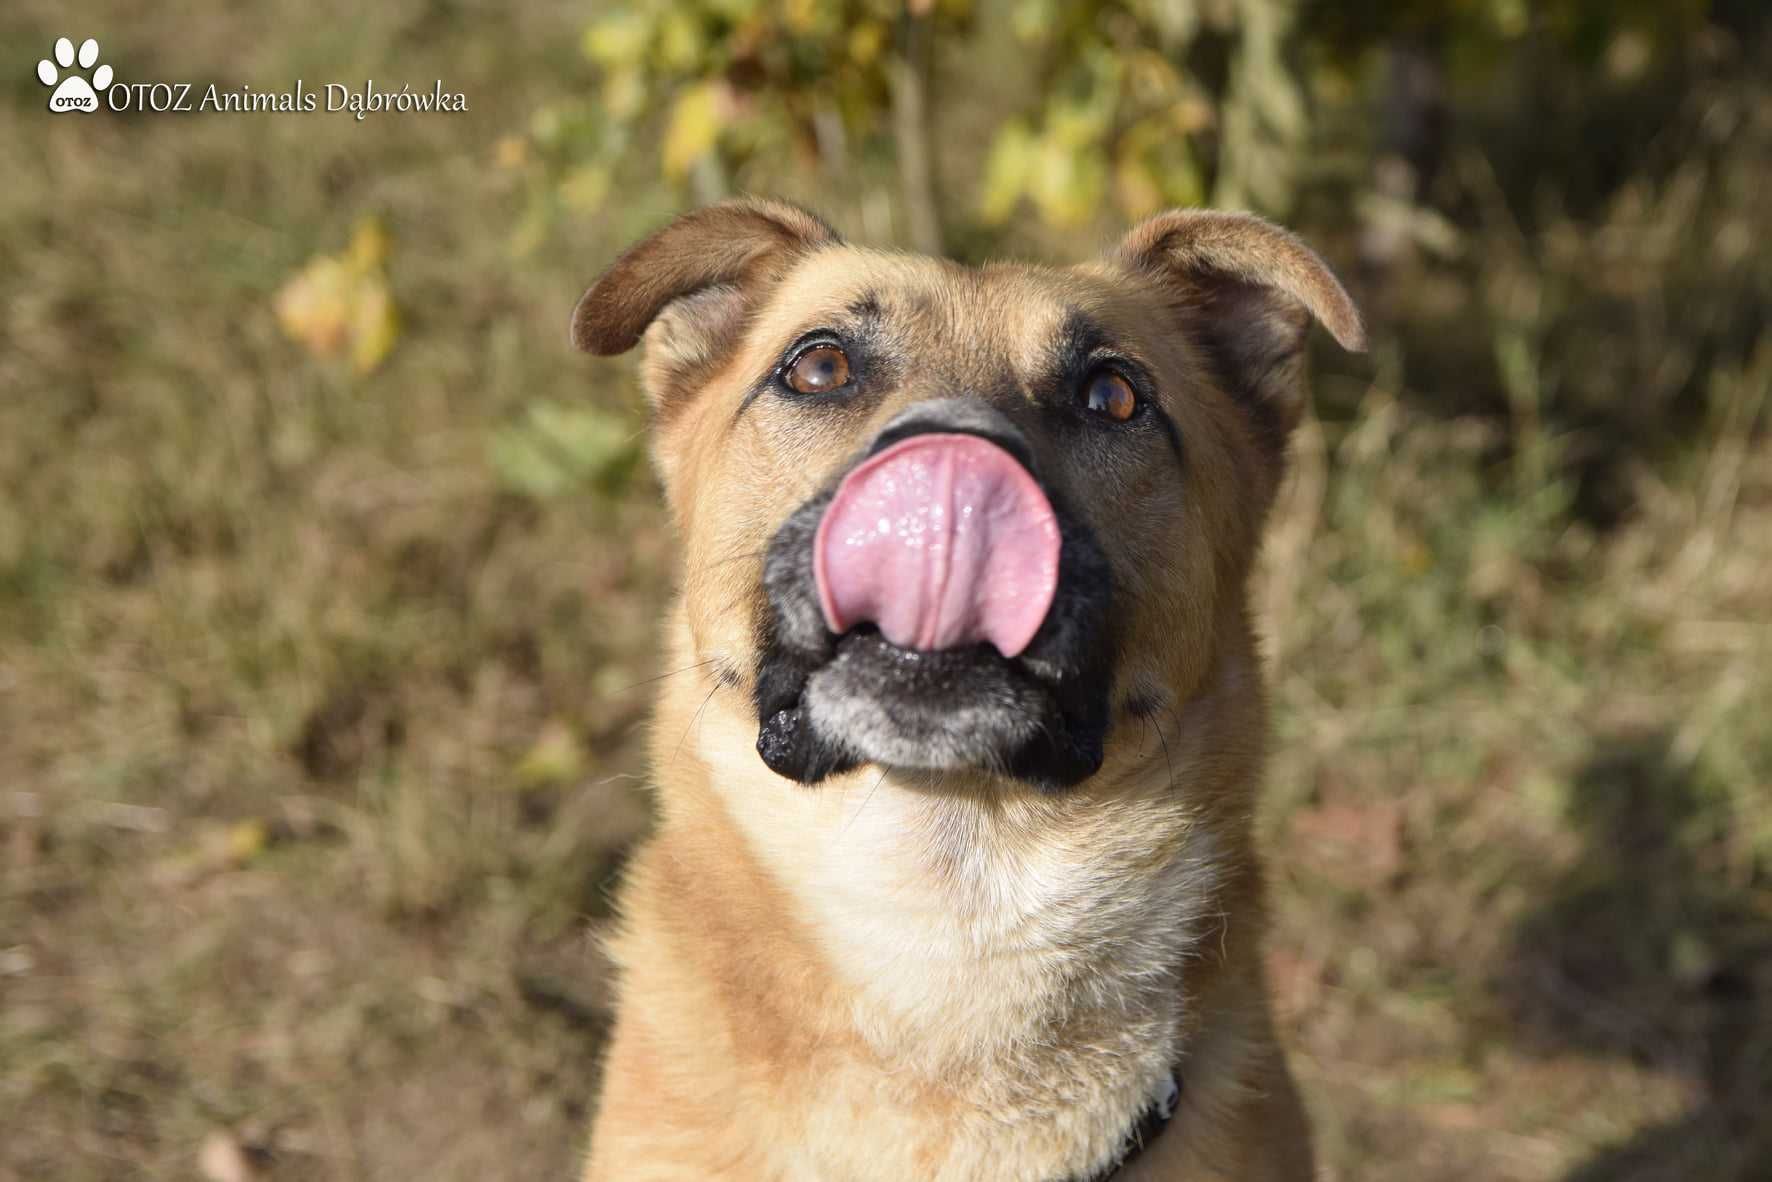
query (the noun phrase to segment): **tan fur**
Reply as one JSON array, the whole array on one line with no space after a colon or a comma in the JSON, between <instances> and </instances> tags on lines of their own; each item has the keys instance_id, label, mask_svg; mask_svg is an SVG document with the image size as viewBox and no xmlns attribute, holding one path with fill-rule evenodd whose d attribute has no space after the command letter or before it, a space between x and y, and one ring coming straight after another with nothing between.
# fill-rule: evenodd
<instances>
[{"instance_id":1,"label":"tan fur","mask_svg":"<svg viewBox=\"0 0 1772 1182\"><path fill-rule=\"evenodd\" d=\"M1213 377L1220 345L1294 372L1298 341L1283 330L1307 309L1357 345L1358 316L1313 254L1264 222L1196 214L1135 230L1118 259L1068 270L1002 265L979 269L844 246L822 222L787 207L751 201L694 214L624 256L579 306L573 336L597 351L620 351L647 331L646 384L658 412L655 448L685 552L681 594L671 611L664 679L652 749L660 815L656 834L635 856L621 895L620 1003L585 1177L591 1182L656 1178L1059 1180L1108 1161L1156 1082L1178 1063L1186 1084L1178 1117L1122 1179L1305 1179L1311 1172L1307 1129L1272 1030L1261 967L1262 893L1249 831L1266 721L1244 585L1282 461L1243 399L1275 397L1269 382L1237 395ZM867 766L809 789L774 775L758 758L750 680L763 606L761 551L780 522L908 404L957 393L1014 401L1002 377L1030 371L1066 309L1081 308L1141 351L1186 442L1186 476L1163 457L1080 469L1056 436L1033 436L1042 470L1066 487L1107 551L1122 595L1115 625L1117 700L1134 691L1161 705L1148 720L1117 710L1102 771L1072 790L1049 796L985 775L914 776ZM816 416L765 398L736 413L755 379L797 334L865 295L879 300L905 358L894 392L877 406ZM1222 284L1281 327L1249 350L1232 339L1248 326L1210 323Z\"/></svg>"}]
</instances>

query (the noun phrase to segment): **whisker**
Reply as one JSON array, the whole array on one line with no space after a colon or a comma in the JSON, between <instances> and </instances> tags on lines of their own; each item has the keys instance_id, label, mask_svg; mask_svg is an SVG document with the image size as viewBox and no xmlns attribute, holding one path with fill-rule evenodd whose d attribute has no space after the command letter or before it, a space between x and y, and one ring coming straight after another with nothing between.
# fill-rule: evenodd
<instances>
[{"instance_id":1,"label":"whisker","mask_svg":"<svg viewBox=\"0 0 1772 1182\"><path fill-rule=\"evenodd\" d=\"M840 839L860 816L888 774L888 769L883 768L880 775L875 782L854 814L839 833Z\"/></svg>"},{"instance_id":2,"label":"whisker","mask_svg":"<svg viewBox=\"0 0 1772 1182\"><path fill-rule=\"evenodd\" d=\"M698 575L729 564L751 560L760 559L766 555L768 547L762 547L716 559L702 565L687 573L689 575Z\"/></svg>"},{"instance_id":3,"label":"whisker","mask_svg":"<svg viewBox=\"0 0 1772 1182\"><path fill-rule=\"evenodd\" d=\"M724 604L717 615L723 617L737 609L747 600L760 594L758 587L754 586L746 586Z\"/></svg>"},{"instance_id":4,"label":"whisker","mask_svg":"<svg viewBox=\"0 0 1772 1182\"><path fill-rule=\"evenodd\" d=\"M1176 726L1178 739L1180 739L1183 725L1173 703L1165 700L1163 706ZM1170 786L1172 793L1176 787L1176 781L1174 769L1171 765L1170 774ZM1159 726L1159 735L1161 735L1161 727Z\"/></svg>"},{"instance_id":5,"label":"whisker","mask_svg":"<svg viewBox=\"0 0 1772 1182\"><path fill-rule=\"evenodd\" d=\"M651 677L616 690L615 694L624 694L634 690L678 675L687 672L705 667L716 662L718 658L709 659L678 669Z\"/></svg>"},{"instance_id":6,"label":"whisker","mask_svg":"<svg viewBox=\"0 0 1772 1182\"><path fill-rule=\"evenodd\" d=\"M1176 785L1175 773L1166 737L1160 724L1156 725L1156 732L1161 743L1169 778L1169 792L1174 793Z\"/></svg>"},{"instance_id":7,"label":"whisker","mask_svg":"<svg viewBox=\"0 0 1772 1182\"><path fill-rule=\"evenodd\" d=\"M686 744L690 734L695 728L708 704L721 687L717 682L705 698L692 717L673 753L671 762L674 764Z\"/></svg>"}]
</instances>

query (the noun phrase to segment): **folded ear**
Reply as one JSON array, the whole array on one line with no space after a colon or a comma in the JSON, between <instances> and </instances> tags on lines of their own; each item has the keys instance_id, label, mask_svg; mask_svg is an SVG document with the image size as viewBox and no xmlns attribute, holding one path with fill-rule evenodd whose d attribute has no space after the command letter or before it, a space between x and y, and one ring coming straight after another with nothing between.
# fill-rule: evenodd
<instances>
[{"instance_id":1,"label":"folded ear","mask_svg":"<svg viewBox=\"0 0 1772 1182\"><path fill-rule=\"evenodd\" d=\"M744 199L724 202L689 212L624 252L587 290L574 309L570 332L574 346L601 356L629 351L645 336L648 342L643 382L655 404L663 405L696 374L723 357L737 339L756 300L804 253L841 240L820 218L794 206L770 200Z\"/></svg>"},{"instance_id":2,"label":"folded ear","mask_svg":"<svg viewBox=\"0 0 1772 1182\"><path fill-rule=\"evenodd\" d=\"M1172 291L1179 321L1213 359L1232 392L1248 404L1260 434L1279 446L1297 422L1305 402L1300 361L1311 318L1323 324L1343 349L1364 351L1365 334L1357 308L1324 262L1294 235L1253 215L1193 210L1176 210L1154 216L1131 230L1116 252L1120 264L1150 274Z\"/></svg>"}]
</instances>

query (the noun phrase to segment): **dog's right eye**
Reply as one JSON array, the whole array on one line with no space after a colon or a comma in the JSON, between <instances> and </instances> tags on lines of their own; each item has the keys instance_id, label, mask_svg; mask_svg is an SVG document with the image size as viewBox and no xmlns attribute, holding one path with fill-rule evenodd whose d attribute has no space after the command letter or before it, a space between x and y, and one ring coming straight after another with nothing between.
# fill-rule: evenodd
<instances>
[{"instance_id":1,"label":"dog's right eye","mask_svg":"<svg viewBox=\"0 0 1772 1182\"><path fill-rule=\"evenodd\" d=\"M827 393L847 385L850 380L850 365L846 354L840 347L829 343L819 343L802 350L785 369L783 377L787 385L797 393L811 395Z\"/></svg>"},{"instance_id":2,"label":"dog's right eye","mask_svg":"<svg viewBox=\"0 0 1772 1182\"><path fill-rule=\"evenodd\" d=\"M1104 368L1096 371L1087 379L1081 391L1080 401L1088 411L1116 422L1127 422L1139 411L1140 401L1131 383L1119 373L1111 369Z\"/></svg>"}]
</instances>

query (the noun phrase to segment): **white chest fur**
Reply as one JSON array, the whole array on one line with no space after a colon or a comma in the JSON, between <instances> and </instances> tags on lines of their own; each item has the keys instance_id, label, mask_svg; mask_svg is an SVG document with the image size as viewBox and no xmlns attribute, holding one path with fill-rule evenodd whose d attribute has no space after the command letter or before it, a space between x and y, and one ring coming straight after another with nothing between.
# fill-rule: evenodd
<instances>
[{"instance_id":1,"label":"white chest fur","mask_svg":"<svg viewBox=\"0 0 1772 1182\"><path fill-rule=\"evenodd\" d=\"M1069 1074L1079 1091L1147 1091L1178 1054L1184 992L1181 975L1218 903L1215 841L1171 788L1165 760L1113 770L1087 791L1047 798L1028 793L937 794L871 769L810 789L760 771L752 749L751 725L739 710L711 705L690 736L739 828L794 903L837 977L854 992L854 1028L888 1061L928 1076L977 1075L1012 1091L1025 1068L1049 1079L1054 1055L1075 1059Z\"/></svg>"}]
</instances>

